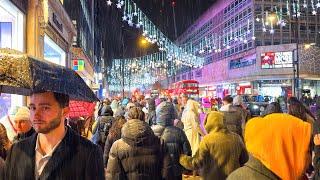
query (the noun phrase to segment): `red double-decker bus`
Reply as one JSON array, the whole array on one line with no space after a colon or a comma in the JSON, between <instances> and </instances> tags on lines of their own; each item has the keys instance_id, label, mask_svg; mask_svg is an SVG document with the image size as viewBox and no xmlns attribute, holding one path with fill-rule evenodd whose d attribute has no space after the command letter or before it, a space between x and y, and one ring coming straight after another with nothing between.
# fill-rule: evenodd
<instances>
[{"instance_id":1,"label":"red double-decker bus","mask_svg":"<svg viewBox=\"0 0 320 180\"><path fill-rule=\"evenodd\" d=\"M170 85L169 90L170 95L173 96L180 96L181 94L185 94L191 97L198 97L199 95L199 82L195 80L184 80L177 82Z\"/></svg>"}]
</instances>

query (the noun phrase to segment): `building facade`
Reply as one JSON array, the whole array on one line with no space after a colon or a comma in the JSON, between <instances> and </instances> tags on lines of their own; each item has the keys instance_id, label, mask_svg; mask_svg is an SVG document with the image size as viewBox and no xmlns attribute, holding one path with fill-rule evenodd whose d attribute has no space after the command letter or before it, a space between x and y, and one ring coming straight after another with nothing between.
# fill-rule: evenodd
<instances>
[{"instance_id":1,"label":"building facade","mask_svg":"<svg viewBox=\"0 0 320 180\"><path fill-rule=\"evenodd\" d=\"M73 46L72 50L73 54L73 60L71 65L76 72L80 75L91 89L95 91L97 95L101 98L102 94L101 83L102 85L102 77L98 76L101 70L102 63L101 48L101 30L98 28L94 28L97 24L96 12L95 10L98 2L93 0L88 1L86 0L75 0L71 1L64 1L64 7L68 12L77 30L77 35L73 41ZM82 64L83 68L78 69Z\"/></svg>"},{"instance_id":2,"label":"building facade","mask_svg":"<svg viewBox=\"0 0 320 180\"><path fill-rule=\"evenodd\" d=\"M9 48L17 50L22 52L26 52L26 20L27 6L27 2L22 0L11 0L13 1L5 0L0 0L0 48ZM8 136L13 139L14 133L13 129L9 121L10 117L9 115L13 113L15 107L24 105L24 100L23 96L11 94L0 93L0 122L8 129L13 131L8 131Z\"/></svg>"},{"instance_id":3,"label":"building facade","mask_svg":"<svg viewBox=\"0 0 320 180\"><path fill-rule=\"evenodd\" d=\"M209 50L203 52L199 51L198 56L205 58L205 63L203 67L199 69L181 68L179 73L175 76L170 78L171 82L187 79L195 79L199 81L202 96L215 96L222 97L228 94L247 94L281 96L289 96L293 95L294 77L294 63L299 57L300 77L300 89L305 90L313 96L320 93L320 72L314 64L320 64L319 47L310 45L319 45L320 18L311 3L307 4L306 9L299 5L299 10L296 14L292 6L288 6L287 1L277 0L266 1L262 0L219 0L178 38L176 42L180 45L191 42L193 46L198 46L205 39L209 37L213 37L212 43L207 43L205 47L214 47ZM299 43L298 50L297 54L297 42ZM297 18L293 15L299 14Z\"/></svg>"},{"instance_id":4,"label":"building facade","mask_svg":"<svg viewBox=\"0 0 320 180\"><path fill-rule=\"evenodd\" d=\"M11 48L28 54L42 60L69 67L68 65L71 59L71 54L72 38L77 33L68 15L62 5L62 1L56 0L0 0L0 48ZM27 104L27 98L19 95L6 94L1 93L0 100L0 116L1 122L6 126L10 140L15 135L10 121L10 115L15 113L17 107Z\"/></svg>"}]
</instances>

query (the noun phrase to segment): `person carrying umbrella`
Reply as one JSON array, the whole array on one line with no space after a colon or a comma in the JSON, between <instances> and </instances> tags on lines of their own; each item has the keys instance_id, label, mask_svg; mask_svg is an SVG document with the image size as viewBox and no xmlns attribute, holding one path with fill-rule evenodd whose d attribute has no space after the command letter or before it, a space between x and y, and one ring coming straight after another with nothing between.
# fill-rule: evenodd
<instances>
[{"instance_id":1,"label":"person carrying umbrella","mask_svg":"<svg viewBox=\"0 0 320 180\"><path fill-rule=\"evenodd\" d=\"M30 137L13 145L7 156L3 180L4 179L16 180L21 179L75 179L79 180L95 179L100 180L104 179L104 173L102 153L99 147L82 137L78 135L70 128L65 126L64 122L69 110L69 96L64 94L46 91L31 94L29 107L30 109L30 119L36 133Z\"/></svg>"}]
</instances>

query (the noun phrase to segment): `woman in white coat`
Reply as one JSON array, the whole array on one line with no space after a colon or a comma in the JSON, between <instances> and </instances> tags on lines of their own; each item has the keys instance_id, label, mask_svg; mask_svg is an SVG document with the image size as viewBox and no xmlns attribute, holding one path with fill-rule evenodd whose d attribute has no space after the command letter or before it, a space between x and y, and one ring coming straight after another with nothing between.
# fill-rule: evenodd
<instances>
[{"instance_id":1,"label":"woman in white coat","mask_svg":"<svg viewBox=\"0 0 320 180\"><path fill-rule=\"evenodd\" d=\"M200 135L204 136L206 134L201 130L200 126L199 115L198 111L199 107L199 103L191 99L189 99L184 109L181 119L184 125L184 131L187 137L191 147L192 152L192 156L195 154L198 149L200 142Z\"/></svg>"}]
</instances>

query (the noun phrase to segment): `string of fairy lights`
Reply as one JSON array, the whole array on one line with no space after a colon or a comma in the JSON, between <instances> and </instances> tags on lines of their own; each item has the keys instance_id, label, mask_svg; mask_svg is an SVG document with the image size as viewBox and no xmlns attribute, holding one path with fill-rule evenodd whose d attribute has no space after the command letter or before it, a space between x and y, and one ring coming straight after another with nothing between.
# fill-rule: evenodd
<instances>
[{"instance_id":1,"label":"string of fairy lights","mask_svg":"<svg viewBox=\"0 0 320 180\"><path fill-rule=\"evenodd\" d=\"M129 91L134 88L144 86L146 87L155 83L159 79L165 78L168 74L172 74L174 70L170 68L171 62L167 61L165 52L160 52L141 57L126 59L113 59L112 65L108 69L109 78L108 79L109 90L112 91L118 91L118 92L124 88L125 91Z\"/></svg>"},{"instance_id":2,"label":"string of fairy lights","mask_svg":"<svg viewBox=\"0 0 320 180\"><path fill-rule=\"evenodd\" d=\"M283 6L272 6L270 10L271 11L264 11L263 13L259 14L256 15L255 21L262 24L262 31L266 33L267 32L271 33L269 34L273 34L277 31L276 30L275 26L285 27L291 21L291 17L295 18L296 16L299 18L303 16L308 16L306 15L311 14L314 16L318 15L320 8L320 0L295 0L295 2L289 1L291 0L287 0L283 2Z\"/></svg>"},{"instance_id":3,"label":"string of fairy lights","mask_svg":"<svg viewBox=\"0 0 320 180\"><path fill-rule=\"evenodd\" d=\"M114 6L123 12L122 20L128 24L129 26L138 28L142 30L142 34L147 41L152 44L157 44L160 52L141 57L126 59L113 59L112 65L108 70L108 76L109 90L120 91L125 87L128 91L129 87L137 87L142 85L151 84L160 79L174 75L177 69L182 67L201 68L204 63L204 58L207 54L214 53L221 53L223 49L229 49L232 43L237 42L248 43L251 39L254 40L254 22L253 18L248 19L248 22L241 24L237 30L231 29L222 33L211 33L199 39L198 43L190 42L178 46L163 34L132 0L119 0L115 1L107 0L107 6ZM125 71L120 75L120 69ZM145 76L149 74L151 76Z\"/></svg>"}]
</instances>

